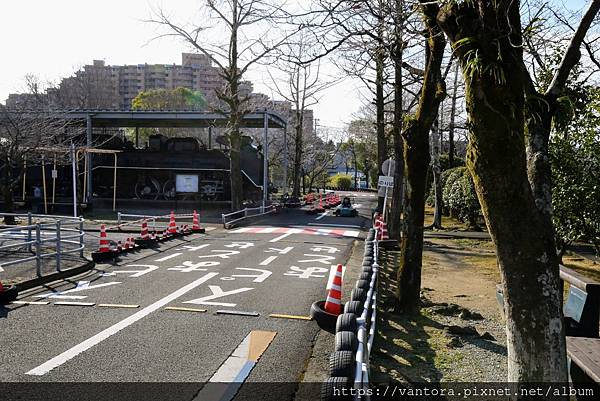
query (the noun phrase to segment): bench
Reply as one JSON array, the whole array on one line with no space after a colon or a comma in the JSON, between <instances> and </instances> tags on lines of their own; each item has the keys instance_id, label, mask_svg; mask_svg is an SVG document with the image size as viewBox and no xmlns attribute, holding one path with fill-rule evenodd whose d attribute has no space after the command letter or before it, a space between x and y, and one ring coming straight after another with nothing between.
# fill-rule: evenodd
<instances>
[{"instance_id":1,"label":"bench","mask_svg":"<svg viewBox=\"0 0 600 401\"><path fill-rule=\"evenodd\" d=\"M561 265L560 268L560 276L564 290L564 282L570 283L568 295L563 310L566 336L597 338L599 337L600 314L600 282L595 281L584 276L571 269ZM503 298L502 285L497 285L496 297L503 313Z\"/></svg>"},{"instance_id":2,"label":"bench","mask_svg":"<svg viewBox=\"0 0 600 401\"><path fill-rule=\"evenodd\" d=\"M575 388L583 390L592 390L594 395L588 398L580 396L577 397L578 400L587 399L595 399L600 392L600 386L597 384L600 383L600 338L594 338L576 337L566 336L567 350L567 355L569 359L569 370L570 376Z\"/></svg>"},{"instance_id":3,"label":"bench","mask_svg":"<svg viewBox=\"0 0 600 401\"><path fill-rule=\"evenodd\" d=\"M600 383L600 340L599 336L600 314L600 283L584 276L571 269L560 265L560 276L563 290L566 281L570 284L568 294L563 309L565 332L566 336L567 354L569 358L569 371L571 379L575 386L583 391L591 389L594 395L591 399L600 394L600 386L596 383ZM502 287L498 284L496 295L499 303L503 310L503 300ZM588 398L577 396L578 400Z\"/></svg>"}]
</instances>

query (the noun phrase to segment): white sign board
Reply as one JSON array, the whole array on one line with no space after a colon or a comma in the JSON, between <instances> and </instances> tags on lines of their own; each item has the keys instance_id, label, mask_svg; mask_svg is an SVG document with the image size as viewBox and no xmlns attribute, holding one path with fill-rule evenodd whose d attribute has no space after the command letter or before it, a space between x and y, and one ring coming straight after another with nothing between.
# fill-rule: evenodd
<instances>
[{"instance_id":1,"label":"white sign board","mask_svg":"<svg viewBox=\"0 0 600 401\"><path fill-rule=\"evenodd\" d=\"M190 175L176 174L176 192L181 193L197 193L199 190L198 179L198 175Z\"/></svg>"},{"instance_id":2,"label":"white sign board","mask_svg":"<svg viewBox=\"0 0 600 401\"><path fill-rule=\"evenodd\" d=\"M393 187L394 185L394 177L392 176L379 176L378 181L378 186L383 187Z\"/></svg>"}]
</instances>

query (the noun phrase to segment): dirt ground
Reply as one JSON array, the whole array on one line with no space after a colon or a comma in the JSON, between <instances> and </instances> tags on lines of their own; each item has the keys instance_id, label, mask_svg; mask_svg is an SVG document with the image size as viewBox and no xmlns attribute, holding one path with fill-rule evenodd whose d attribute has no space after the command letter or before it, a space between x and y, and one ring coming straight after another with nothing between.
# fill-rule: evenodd
<instances>
[{"instance_id":1,"label":"dirt ground","mask_svg":"<svg viewBox=\"0 0 600 401\"><path fill-rule=\"evenodd\" d=\"M391 298L396 285L391 269L382 269L381 281L382 291L378 332L371 357L374 382L381 383L403 382L408 383L466 381L503 381L506 377L506 355L504 326L495 295L495 286L499 280L496 270L496 259L490 242L459 239L429 239L425 244L422 277L422 298L424 305L419 315L396 315L391 306ZM399 251L387 251L383 256L393 265Z\"/></svg>"}]
</instances>

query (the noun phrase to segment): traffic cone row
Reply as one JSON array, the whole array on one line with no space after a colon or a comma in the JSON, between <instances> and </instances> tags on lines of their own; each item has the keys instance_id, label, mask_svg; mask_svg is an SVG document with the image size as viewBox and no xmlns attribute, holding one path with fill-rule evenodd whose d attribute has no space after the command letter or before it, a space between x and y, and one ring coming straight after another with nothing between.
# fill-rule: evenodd
<instances>
[{"instance_id":1,"label":"traffic cone row","mask_svg":"<svg viewBox=\"0 0 600 401\"><path fill-rule=\"evenodd\" d=\"M341 297L342 287L342 265L338 264L333 280L331 288L329 290L327 298L325 302L324 309L327 313L337 316L342 313Z\"/></svg>"},{"instance_id":2,"label":"traffic cone row","mask_svg":"<svg viewBox=\"0 0 600 401\"><path fill-rule=\"evenodd\" d=\"M123 241L113 242L114 246L112 248L106 232L106 227L103 223L100 228L100 238L98 252L92 252L92 259L97 262L109 260L114 258L120 253L134 250L143 247L150 247L154 244L160 241L164 241L176 236L185 235L191 233L204 233L205 229L200 226L198 213L194 209L193 218L193 225L191 229L187 224L178 227L176 223L174 211L171 210L169 224L167 230L163 231L158 231L154 230L151 234L148 229L147 219L142 219L140 235L138 238L128 237Z\"/></svg>"},{"instance_id":3,"label":"traffic cone row","mask_svg":"<svg viewBox=\"0 0 600 401\"><path fill-rule=\"evenodd\" d=\"M381 216L382 215L377 214L375 218L374 227L377 231L377 240L388 240L389 238L388 232L387 229L387 224Z\"/></svg>"}]
</instances>

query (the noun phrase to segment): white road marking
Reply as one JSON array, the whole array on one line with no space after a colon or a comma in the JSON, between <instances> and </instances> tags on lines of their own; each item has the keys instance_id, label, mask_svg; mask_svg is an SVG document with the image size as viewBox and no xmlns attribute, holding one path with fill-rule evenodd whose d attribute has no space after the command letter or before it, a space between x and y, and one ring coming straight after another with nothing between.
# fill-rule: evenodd
<instances>
[{"instance_id":1,"label":"white road marking","mask_svg":"<svg viewBox=\"0 0 600 401\"><path fill-rule=\"evenodd\" d=\"M329 227L333 227L352 228L361 228L361 226L356 225L352 225L334 224L322 224L312 223L308 223L308 225L314 226Z\"/></svg>"},{"instance_id":2,"label":"white road marking","mask_svg":"<svg viewBox=\"0 0 600 401\"><path fill-rule=\"evenodd\" d=\"M275 252L281 254L286 254L290 252L295 247L287 247L282 249L269 247L267 250L263 251L266 253L268 253Z\"/></svg>"},{"instance_id":3,"label":"white road marking","mask_svg":"<svg viewBox=\"0 0 600 401\"><path fill-rule=\"evenodd\" d=\"M232 231L232 233L244 233L249 231L253 228L249 227L243 227L245 228L240 228L236 230Z\"/></svg>"},{"instance_id":4,"label":"white road marking","mask_svg":"<svg viewBox=\"0 0 600 401\"><path fill-rule=\"evenodd\" d=\"M266 227L257 232L258 233L264 234L271 233L277 230L280 227Z\"/></svg>"},{"instance_id":5,"label":"white road marking","mask_svg":"<svg viewBox=\"0 0 600 401\"><path fill-rule=\"evenodd\" d=\"M12 301L11 304L31 305L47 305L50 303L46 301Z\"/></svg>"},{"instance_id":6,"label":"white road marking","mask_svg":"<svg viewBox=\"0 0 600 401\"><path fill-rule=\"evenodd\" d=\"M54 305L63 306L83 306L90 307L95 305L95 303L79 302L69 302L64 301L60 302L55 302Z\"/></svg>"},{"instance_id":7,"label":"white road marking","mask_svg":"<svg viewBox=\"0 0 600 401\"><path fill-rule=\"evenodd\" d=\"M326 215L327 217L328 211L326 211L324 212L317 217L316 216L315 220L319 220L325 217Z\"/></svg>"},{"instance_id":8,"label":"white road marking","mask_svg":"<svg viewBox=\"0 0 600 401\"><path fill-rule=\"evenodd\" d=\"M137 270L116 270L112 272L115 273L119 273L128 274L133 273L128 277L136 278L140 277L155 270L159 269L159 266L151 265L138 265L135 264L131 265L126 265L126 267L143 267L147 269Z\"/></svg>"},{"instance_id":9,"label":"white road marking","mask_svg":"<svg viewBox=\"0 0 600 401\"><path fill-rule=\"evenodd\" d=\"M219 252L219 254L215 255L210 255L212 254L198 256L198 258L211 258L216 257L224 259L229 259L229 257L235 255L240 254L240 251L219 250L212 250L213 253Z\"/></svg>"},{"instance_id":10,"label":"white road marking","mask_svg":"<svg viewBox=\"0 0 600 401\"><path fill-rule=\"evenodd\" d=\"M238 304L232 303L209 302L210 300L221 298L226 296L248 291L254 288L241 288L229 291L223 291L220 286L209 285L209 288L212 293L212 295L188 301L182 302L185 303L204 305L209 305L229 307L234 307Z\"/></svg>"},{"instance_id":11,"label":"white road marking","mask_svg":"<svg viewBox=\"0 0 600 401\"><path fill-rule=\"evenodd\" d=\"M113 282L105 283L94 285L89 285L89 282L79 282L76 288L71 289L66 291L58 292L52 292L34 296L37 298L53 298L76 299L83 299L88 296L78 296L64 295L66 294L99 288L105 287L113 285L121 284L121 282Z\"/></svg>"},{"instance_id":12,"label":"white road marking","mask_svg":"<svg viewBox=\"0 0 600 401\"><path fill-rule=\"evenodd\" d=\"M270 256L260 263L260 265L264 266L268 265L273 261L279 257L277 256Z\"/></svg>"},{"instance_id":13,"label":"white road marking","mask_svg":"<svg viewBox=\"0 0 600 401\"><path fill-rule=\"evenodd\" d=\"M230 383L216 389L207 385L202 389L194 400L211 401L228 401L232 400L262 355L276 336L276 332L258 331L251 331L243 340L224 363L218 369L209 380L209 382L218 383Z\"/></svg>"},{"instance_id":14,"label":"white road marking","mask_svg":"<svg viewBox=\"0 0 600 401\"><path fill-rule=\"evenodd\" d=\"M270 242L277 242L293 234L303 233L302 232L304 231L302 229L290 228L288 232L284 234L269 241Z\"/></svg>"},{"instance_id":15,"label":"white road marking","mask_svg":"<svg viewBox=\"0 0 600 401\"><path fill-rule=\"evenodd\" d=\"M174 254L163 257L155 260L155 262L162 262L179 256L183 254L181 253L174 253Z\"/></svg>"},{"instance_id":16,"label":"white road marking","mask_svg":"<svg viewBox=\"0 0 600 401\"><path fill-rule=\"evenodd\" d=\"M197 287L220 273L207 273L206 275L181 288L115 324L55 357L37 367L25 373L31 375L41 376L47 373L53 369L65 363L76 356L96 345L127 327L138 321Z\"/></svg>"}]
</instances>

